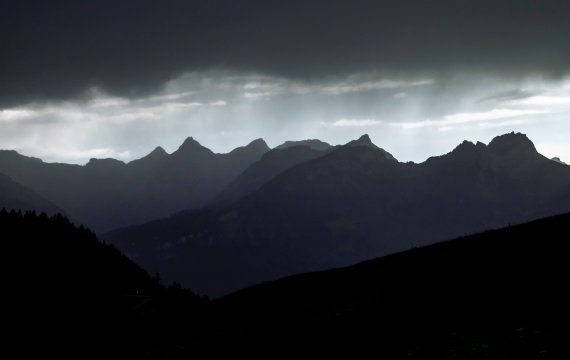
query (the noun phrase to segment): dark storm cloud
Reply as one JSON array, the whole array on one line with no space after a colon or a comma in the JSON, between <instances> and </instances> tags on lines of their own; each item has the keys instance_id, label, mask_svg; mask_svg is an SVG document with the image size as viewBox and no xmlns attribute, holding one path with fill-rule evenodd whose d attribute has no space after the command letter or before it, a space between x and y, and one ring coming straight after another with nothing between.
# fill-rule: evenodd
<instances>
[{"instance_id":1,"label":"dark storm cloud","mask_svg":"<svg viewBox=\"0 0 570 360\"><path fill-rule=\"evenodd\" d=\"M139 96L155 91L167 81L185 72L219 68L306 79L368 71L431 74L443 71L473 69L511 75L540 74L559 77L570 69L570 1L482 0L397 1L293 0L214 0L174 1L170 0L94 1L48 1L2 0L0 8L0 106L4 107L34 100L54 100L78 97L91 87L98 87L112 94L124 96Z\"/></svg>"}]
</instances>

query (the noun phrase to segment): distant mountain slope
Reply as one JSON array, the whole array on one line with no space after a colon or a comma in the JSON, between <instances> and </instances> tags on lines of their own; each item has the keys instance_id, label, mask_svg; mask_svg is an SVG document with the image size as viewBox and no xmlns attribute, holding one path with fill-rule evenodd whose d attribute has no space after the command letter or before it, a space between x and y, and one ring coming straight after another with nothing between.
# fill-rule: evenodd
<instances>
[{"instance_id":1,"label":"distant mountain slope","mask_svg":"<svg viewBox=\"0 0 570 360\"><path fill-rule=\"evenodd\" d=\"M264 154L260 160L254 163L232 182L228 186L217 198L215 202L218 206L222 204L228 205L240 199L256 190L280 173L296 165L325 155L328 150L316 150L308 146L302 145L293 145L274 149Z\"/></svg>"},{"instance_id":2,"label":"distant mountain slope","mask_svg":"<svg viewBox=\"0 0 570 360\"><path fill-rule=\"evenodd\" d=\"M318 151L323 151L331 149L333 147L327 143L317 139L308 139L310 140L291 141L287 141L282 144L275 147L275 149L284 149L297 146L305 146Z\"/></svg>"},{"instance_id":3,"label":"distant mountain slope","mask_svg":"<svg viewBox=\"0 0 570 360\"><path fill-rule=\"evenodd\" d=\"M465 142L446 155L429 159L421 164L399 163L384 150L369 146L367 138L361 138L366 144L340 147L319 158L301 163L281 173L254 192L231 205L221 209L186 212L141 226L122 229L106 235L104 239L113 243L150 271L160 271L166 279L179 281L200 292L217 296L257 283L291 274L348 265L366 259L459 236L570 211L570 167L552 161L537 153L532 143L524 135L512 133L497 137L488 145Z\"/></svg>"},{"instance_id":4,"label":"distant mountain slope","mask_svg":"<svg viewBox=\"0 0 570 360\"><path fill-rule=\"evenodd\" d=\"M269 149L263 140L258 139L246 146L238 148L227 154L215 154L191 138L187 138L180 148L170 155L159 147L145 157L127 164L113 159L93 159L84 166L52 163L45 163L38 159L23 156L13 151L0 151L0 171L6 174L16 181L34 190L50 199L65 209L71 215L99 232L107 231L117 227L140 223L168 215L175 212L205 205L251 164L259 159Z\"/></svg>"},{"instance_id":5,"label":"distant mountain slope","mask_svg":"<svg viewBox=\"0 0 570 360\"><path fill-rule=\"evenodd\" d=\"M396 160L393 155L373 144L370 138L367 134L363 135L358 139L349 142L344 146L347 147L368 147L379 151L387 158L391 160Z\"/></svg>"},{"instance_id":6,"label":"distant mountain slope","mask_svg":"<svg viewBox=\"0 0 570 360\"><path fill-rule=\"evenodd\" d=\"M26 187L14 181L9 177L0 173L0 209L5 209L10 210L12 209L25 211L32 210L39 212L44 212L48 214L64 213L65 212L52 203Z\"/></svg>"},{"instance_id":7,"label":"distant mountain slope","mask_svg":"<svg viewBox=\"0 0 570 360\"><path fill-rule=\"evenodd\" d=\"M561 333L559 322L567 304L563 286L569 269L565 248L569 235L570 213L498 230L482 233L361 263L350 267L299 275L252 287L220 299L216 304L222 312L219 317L228 323L227 342L237 347L254 339L268 347L288 349L293 352L301 349L373 351L376 355L388 358L450 358L454 359L499 358L517 359L556 358L553 339Z\"/></svg>"}]
</instances>

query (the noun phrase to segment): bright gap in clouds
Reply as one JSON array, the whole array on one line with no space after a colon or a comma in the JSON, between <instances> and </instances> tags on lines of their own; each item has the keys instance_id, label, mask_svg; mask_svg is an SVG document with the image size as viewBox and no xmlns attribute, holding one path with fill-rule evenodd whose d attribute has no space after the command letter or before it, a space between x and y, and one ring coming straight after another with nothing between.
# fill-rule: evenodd
<instances>
[{"instance_id":1,"label":"bright gap in clouds","mask_svg":"<svg viewBox=\"0 0 570 360\"><path fill-rule=\"evenodd\" d=\"M470 123L493 124L486 121L489 121L510 118L518 118L530 115L544 114L549 112L548 110L530 109L493 109L485 112L466 113L462 113L446 115L437 120L426 120L415 122L411 122L391 123L392 126L397 126L406 129L410 129L426 127L443 127L446 129L451 129L455 125ZM496 123L494 124L502 124L506 125L517 124L521 124L522 120L514 120L516 121Z\"/></svg>"},{"instance_id":2,"label":"bright gap in clouds","mask_svg":"<svg viewBox=\"0 0 570 360\"><path fill-rule=\"evenodd\" d=\"M340 127L368 127L382 124L383 122L379 120L373 119L340 119L333 122L321 122L321 125L327 126Z\"/></svg>"},{"instance_id":3,"label":"bright gap in clouds","mask_svg":"<svg viewBox=\"0 0 570 360\"><path fill-rule=\"evenodd\" d=\"M517 105L542 106L553 106L570 105L570 96L535 96L524 99L511 101L512 104Z\"/></svg>"},{"instance_id":4,"label":"bright gap in clouds","mask_svg":"<svg viewBox=\"0 0 570 360\"><path fill-rule=\"evenodd\" d=\"M287 140L318 138L333 144L343 144L367 132L377 145L389 151L401 161L424 161L427 157L448 152L463 140L489 142L494 136L511 131L519 131L527 134L541 152L550 157L557 156L570 163L569 117L570 113L570 80L548 81L540 79L507 80L476 74L464 74L452 76L406 78L376 74L356 74L342 78L302 81L256 74L239 74L228 72L205 72L187 74L167 84L161 92L142 98L131 99L112 97L96 89L90 90L82 100L44 104L36 104L0 110L0 148L11 149L49 161L84 163L92 157L111 157L127 161L144 156L159 144L172 153L188 135L216 152L227 152L262 136L273 147Z\"/></svg>"}]
</instances>

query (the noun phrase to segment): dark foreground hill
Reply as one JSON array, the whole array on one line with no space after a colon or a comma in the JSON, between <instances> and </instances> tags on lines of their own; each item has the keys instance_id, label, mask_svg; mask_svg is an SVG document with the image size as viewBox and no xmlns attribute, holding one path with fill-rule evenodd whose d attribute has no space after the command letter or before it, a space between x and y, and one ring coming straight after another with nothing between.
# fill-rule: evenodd
<instances>
[{"instance_id":1,"label":"dark foreground hill","mask_svg":"<svg viewBox=\"0 0 570 360\"><path fill-rule=\"evenodd\" d=\"M298 273L351 265L360 261L456 237L570 211L570 167L548 159L537 152L533 144L525 135L512 133L497 137L488 144L464 142L446 155L431 158L422 164L400 163L385 151L373 145L366 136L311 160L302 162L276 175L259 188L228 206L200 211L189 211L143 225L119 230L105 236L106 241L113 243L151 273L158 271L169 281L176 280L197 291L212 296L219 296L253 284ZM244 175L255 169L253 165Z\"/></svg>"},{"instance_id":2,"label":"dark foreground hill","mask_svg":"<svg viewBox=\"0 0 570 360\"><path fill-rule=\"evenodd\" d=\"M217 300L221 318L227 321L226 345L238 349L246 349L256 343L285 352L295 352L305 348L331 354L342 349L356 354L363 352L376 357L418 359L532 359L555 358L554 339L562 332L559 321L566 310L568 298L564 286L570 269L565 249L570 238L570 213L494 231L490 231L361 263L351 267L294 276L249 288Z\"/></svg>"},{"instance_id":3,"label":"dark foreground hill","mask_svg":"<svg viewBox=\"0 0 570 360\"><path fill-rule=\"evenodd\" d=\"M176 286L164 287L157 278L152 277L113 247L100 242L92 232L82 227L78 228L61 215L47 216L12 211L0 210L0 232L3 278L2 289L4 345L1 351L4 356L26 357L30 355L53 356L71 355L81 358L105 354L130 356L144 354L147 349L155 351L168 342L166 337L177 338L173 331L157 331L174 323L173 317L182 321L200 318L194 311L204 306L201 298ZM199 328L189 326L186 335Z\"/></svg>"},{"instance_id":4,"label":"dark foreground hill","mask_svg":"<svg viewBox=\"0 0 570 360\"><path fill-rule=\"evenodd\" d=\"M3 285L5 344L2 351L7 355L33 355L81 358L186 358L229 354L255 356L312 354L331 355L345 351L352 357L363 355L394 359L557 359L555 346L563 331L562 322L568 301L564 287L569 269L565 249L569 234L570 214L470 236L369 261L351 267L298 275L252 287L209 303L175 286L166 289L110 246L99 243L91 232L73 226L61 216L51 217L0 211L5 281Z\"/></svg>"}]
</instances>

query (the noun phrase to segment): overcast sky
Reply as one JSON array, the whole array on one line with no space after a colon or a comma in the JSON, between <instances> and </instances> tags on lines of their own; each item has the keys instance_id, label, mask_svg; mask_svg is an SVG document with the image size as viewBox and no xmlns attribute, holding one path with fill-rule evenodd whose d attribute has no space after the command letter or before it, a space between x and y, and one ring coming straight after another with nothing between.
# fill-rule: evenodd
<instances>
[{"instance_id":1,"label":"overcast sky","mask_svg":"<svg viewBox=\"0 0 570 360\"><path fill-rule=\"evenodd\" d=\"M424 161L428 156L446 153L463 140L488 142L493 136L514 130L526 133L543 154L570 162L570 1L540 0L339 1L333 0L276 1L272 0L130 1L50 1L0 0L0 148L16 150L51 161L85 163L90 157L114 157L126 161L139 157L161 144L170 153L189 135L216 152L226 152L261 136L273 147L286 140L318 138L336 145L366 134L401 161Z\"/></svg>"}]
</instances>

